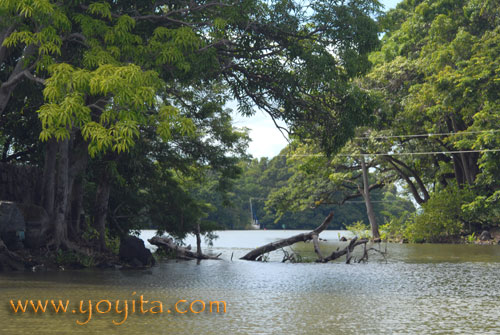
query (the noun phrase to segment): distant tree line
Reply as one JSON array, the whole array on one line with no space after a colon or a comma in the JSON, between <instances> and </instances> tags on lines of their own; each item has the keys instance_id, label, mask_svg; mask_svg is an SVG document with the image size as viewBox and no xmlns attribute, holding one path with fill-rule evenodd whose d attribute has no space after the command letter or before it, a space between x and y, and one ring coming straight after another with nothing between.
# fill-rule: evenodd
<instances>
[{"instance_id":1,"label":"distant tree line","mask_svg":"<svg viewBox=\"0 0 500 335\"><path fill-rule=\"evenodd\" d=\"M299 203L288 203L285 210L276 204L276 198L281 191L287 187L291 188L298 187L292 180L291 163L286 156L287 149L283 149L282 154L271 159L265 158L248 160L242 160L239 164L243 171L241 177L237 179L231 192L227 194L226 203L221 196L201 189L195 189L195 193L213 206L213 211L209 213L205 220L217 223L224 229L248 229L254 219L258 220L261 229L314 229L323 221L330 211L334 211L335 215L328 229L345 229L349 225L360 221L364 224L369 225L365 205L361 196L352 198L342 204L341 201L320 206L313 203L303 206ZM404 212L414 213L415 208L411 201L398 195L395 185L388 185L383 189L378 189L372 192L372 199L374 203L377 220L382 223L389 221L393 217L401 216ZM341 190L337 190L337 196L342 197ZM250 207L250 198L252 205L252 213Z\"/></svg>"}]
</instances>

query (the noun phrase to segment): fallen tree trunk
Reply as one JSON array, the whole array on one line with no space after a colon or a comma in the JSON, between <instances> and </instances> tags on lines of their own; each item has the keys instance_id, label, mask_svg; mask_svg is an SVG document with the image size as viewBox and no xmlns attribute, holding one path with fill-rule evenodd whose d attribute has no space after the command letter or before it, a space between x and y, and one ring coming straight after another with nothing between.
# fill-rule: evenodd
<instances>
[{"instance_id":1,"label":"fallen tree trunk","mask_svg":"<svg viewBox=\"0 0 500 335\"><path fill-rule=\"evenodd\" d=\"M270 243L255 249L251 251L239 259L250 260L254 261L261 256L266 253L288 246L298 242L303 242L311 240L316 236L317 237L321 232L327 228L333 217L333 212L331 212L326 218L322 224L312 231L308 233L303 233L293 236L289 238Z\"/></svg>"},{"instance_id":2,"label":"fallen tree trunk","mask_svg":"<svg viewBox=\"0 0 500 335\"><path fill-rule=\"evenodd\" d=\"M172 252L175 253L177 258L189 260L198 259L211 259L220 260L219 256L211 256L203 254L201 252L193 252L187 248L179 246L174 243L173 239L168 237L163 237L155 236L148 240L148 242L162 249L168 253Z\"/></svg>"},{"instance_id":3,"label":"fallen tree trunk","mask_svg":"<svg viewBox=\"0 0 500 335\"><path fill-rule=\"evenodd\" d=\"M311 232L295 235L289 238L270 243L251 251L241 258L239 259L250 260L259 260L265 254L270 252L293 244L299 242L305 242L311 240L313 240L314 250L318 257L316 262L325 263L336 259L346 254L346 263L349 264L352 258L352 253L356 246L361 245L365 245L365 251L363 255L363 259L367 258L367 252L366 245L370 240L365 238L359 240L357 236L352 239L347 246L340 250L338 249L328 256L324 257L321 252L319 242L319 234L327 228L333 217L333 212L331 212L325 219L323 223ZM285 259L291 257L285 253Z\"/></svg>"},{"instance_id":4,"label":"fallen tree trunk","mask_svg":"<svg viewBox=\"0 0 500 335\"><path fill-rule=\"evenodd\" d=\"M321 260L321 262L324 258L321 252L319 244L319 238L317 234L313 234L313 242L315 253L316 253L318 257L318 261Z\"/></svg>"},{"instance_id":5,"label":"fallen tree trunk","mask_svg":"<svg viewBox=\"0 0 500 335\"><path fill-rule=\"evenodd\" d=\"M333 251L331 255L325 258L321 258L316 261L319 262L325 263L329 261L334 260L344 255L348 255L346 257L346 263L349 264L351 260L352 256L352 252L356 246L368 243L370 241L366 238L358 240L358 236L355 236L349 243L346 247L340 250Z\"/></svg>"},{"instance_id":6,"label":"fallen tree trunk","mask_svg":"<svg viewBox=\"0 0 500 335\"><path fill-rule=\"evenodd\" d=\"M356 261L358 263L364 262L364 263L368 262L368 257L369 259L368 252L370 251L374 251L379 254L383 256L383 257L387 264L387 257L386 259L387 251L387 243L385 246L385 251L378 249L372 247L367 249L367 245L365 243L364 247L363 256Z\"/></svg>"}]
</instances>

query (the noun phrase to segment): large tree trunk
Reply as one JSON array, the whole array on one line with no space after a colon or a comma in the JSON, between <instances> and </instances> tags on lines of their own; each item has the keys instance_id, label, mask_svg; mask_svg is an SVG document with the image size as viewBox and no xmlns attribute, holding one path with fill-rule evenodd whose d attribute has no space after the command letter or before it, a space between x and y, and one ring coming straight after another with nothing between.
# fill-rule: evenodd
<instances>
[{"instance_id":1,"label":"large tree trunk","mask_svg":"<svg viewBox=\"0 0 500 335\"><path fill-rule=\"evenodd\" d=\"M319 234L327 228L333 217L333 211L327 217L321 225L309 233L305 234L299 234L286 239L270 243L261 247L255 249L245 255L240 259L251 260L257 260L264 254L295 243L304 241L312 240L314 245L314 249L318 257L317 262L325 263L338 258L344 255L347 255L346 259L346 263L349 264L351 260L353 251L356 246L368 243L368 239L364 239L358 240L357 236L353 238L347 246L340 250L338 249L328 256L324 258L321 252L319 244Z\"/></svg>"},{"instance_id":2,"label":"large tree trunk","mask_svg":"<svg viewBox=\"0 0 500 335\"><path fill-rule=\"evenodd\" d=\"M250 260L255 261L261 256L266 253L288 246L298 242L303 242L311 240L316 236L318 236L321 232L327 228L333 217L333 212L331 212L326 218L322 224L312 231L308 233L304 233L293 236L289 238L270 243L263 246L255 249L251 251L239 259Z\"/></svg>"},{"instance_id":3,"label":"large tree trunk","mask_svg":"<svg viewBox=\"0 0 500 335\"><path fill-rule=\"evenodd\" d=\"M110 176L108 172L105 167L98 184L96 195L95 206L94 225L99 234L99 247L102 252L106 250L105 236L106 228L106 219L107 215L110 192L111 186L110 180Z\"/></svg>"},{"instance_id":4,"label":"large tree trunk","mask_svg":"<svg viewBox=\"0 0 500 335\"><path fill-rule=\"evenodd\" d=\"M57 157L57 153L58 145L55 139L51 139L46 143L45 150L44 166L43 175L43 179L42 194L41 205L46 211L48 215L52 218L54 211L55 189L56 167Z\"/></svg>"},{"instance_id":5,"label":"large tree trunk","mask_svg":"<svg viewBox=\"0 0 500 335\"><path fill-rule=\"evenodd\" d=\"M368 169L365 162L364 156L362 156L361 159L362 174L363 184L363 188L359 190L363 197L365 202L367 213L371 227L372 234L372 238L376 241L380 241L380 237L378 225L376 221L375 215L372 204L370 194L368 176Z\"/></svg>"},{"instance_id":6,"label":"large tree trunk","mask_svg":"<svg viewBox=\"0 0 500 335\"><path fill-rule=\"evenodd\" d=\"M78 240L82 232L82 226L83 200L84 193L83 184L83 177L79 175L73 182L72 192L70 205L69 218L69 235L72 240Z\"/></svg>"},{"instance_id":7,"label":"large tree trunk","mask_svg":"<svg viewBox=\"0 0 500 335\"><path fill-rule=\"evenodd\" d=\"M452 154L453 161L453 165L455 177L458 186L461 187L465 184L465 179L461 162L459 156L458 158L458 154Z\"/></svg>"},{"instance_id":8,"label":"large tree trunk","mask_svg":"<svg viewBox=\"0 0 500 335\"><path fill-rule=\"evenodd\" d=\"M53 216L54 228L54 240L56 247L60 247L62 245L67 245L67 223L66 219L67 207L69 196L69 186L68 184L69 180L68 176L69 164L69 141L66 139L59 142L58 143L59 150L58 151L59 156L57 164L57 184L55 196L55 204Z\"/></svg>"},{"instance_id":9,"label":"large tree trunk","mask_svg":"<svg viewBox=\"0 0 500 335\"><path fill-rule=\"evenodd\" d=\"M69 237L77 237L78 231L73 223L73 218L81 213L81 209L83 202L83 188L82 190L81 179L74 189L75 180L80 177L87 164L87 155L85 143L79 147L74 147L74 140L63 140L58 142L52 138L46 145L43 178L42 197L41 202L51 219L52 226L53 241L57 248L62 245L69 246Z\"/></svg>"},{"instance_id":10,"label":"large tree trunk","mask_svg":"<svg viewBox=\"0 0 500 335\"><path fill-rule=\"evenodd\" d=\"M70 154L69 181L69 187L68 194L70 195L70 199L68 202L67 216L68 222L68 230L69 236L72 240L76 240L79 238L80 226L80 219L83 208L83 177L88 161L87 143L78 134L74 134L71 144L72 149Z\"/></svg>"},{"instance_id":11,"label":"large tree trunk","mask_svg":"<svg viewBox=\"0 0 500 335\"><path fill-rule=\"evenodd\" d=\"M457 167L457 161L459 158L461 165L462 171L461 180L457 180L459 186L467 182L468 185L473 185L479 170L477 161L479 156L477 153L458 153L453 156L458 158L453 162ZM463 131L467 129L467 124L462 120L457 120L452 114L447 121L447 124L450 131L457 133Z\"/></svg>"}]
</instances>

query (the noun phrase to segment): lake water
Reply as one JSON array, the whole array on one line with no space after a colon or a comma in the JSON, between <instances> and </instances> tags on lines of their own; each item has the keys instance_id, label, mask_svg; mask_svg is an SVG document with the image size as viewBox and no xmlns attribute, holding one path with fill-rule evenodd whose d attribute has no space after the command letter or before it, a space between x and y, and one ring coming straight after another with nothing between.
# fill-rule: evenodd
<instances>
[{"instance_id":1,"label":"lake water","mask_svg":"<svg viewBox=\"0 0 500 335\"><path fill-rule=\"evenodd\" d=\"M304 263L296 264L280 263L283 253L279 251L272 254L268 263L242 261L238 259L251 249L276 239L294 235L298 231L226 231L220 233L212 248L204 246L205 252L220 254L223 260L196 261L166 261L149 270L95 270L23 273L0 273L0 334L10 335L27 334L280 334L500 334L500 246L452 245L412 245L388 244L386 260L376 255L370 256L370 263L345 265L344 258L329 264ZM68 313L12 313L10 299L67 299L71 301ZM123 314L111 313L99 314L95 311L86 325L76 324L88 320L88 314L71 313L80 300L85 300L84 311L88 308L88 299L94 303L106 299L113 303L118 299L128 300L130 304L128 318L121 326L112 324L123 320ZM166 313L182 298L181 311L188 310L188 303L195 300L212 301L227 301L227 313ZM149 301L162 301L165 307L164 313L131 313L132 299L138 301L139 294ZM339 232L328 231L321 234L324 253L346 244L338 242ZM308 243L293 247L307 259L313 259L312 245ZM152 236L154 232L144 231L141 236L145 238ZM191 236L186 243L196 244ZM193 309L197 311L201 306L199 302Z\"/></svg>"}]
</instances>

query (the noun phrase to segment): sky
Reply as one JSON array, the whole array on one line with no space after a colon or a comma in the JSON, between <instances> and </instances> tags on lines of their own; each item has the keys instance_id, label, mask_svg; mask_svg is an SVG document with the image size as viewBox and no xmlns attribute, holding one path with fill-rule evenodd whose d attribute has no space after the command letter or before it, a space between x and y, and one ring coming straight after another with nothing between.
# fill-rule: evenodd
<instances>
[{"instance_id":1,"label":"sky","mask_svg":"<svg viewBox=\"0 0 500 335\"><path fill-rule=\"evenodd\" d=\"M245 127L249 128L249 133L251 140L249 144L248 152L255 158L269 157L270 158L276 156L288 143L286 139L276 127L270 117L262 111L257 111L252 117L244 117L234 112L233 115L233 124L238 127ZM387 10L395 7L401 0L380 0L385 10ZM235 110L234 106L228 106ZM280 123L280 127L285 124Z\"/></svg>"}]
</instances>

